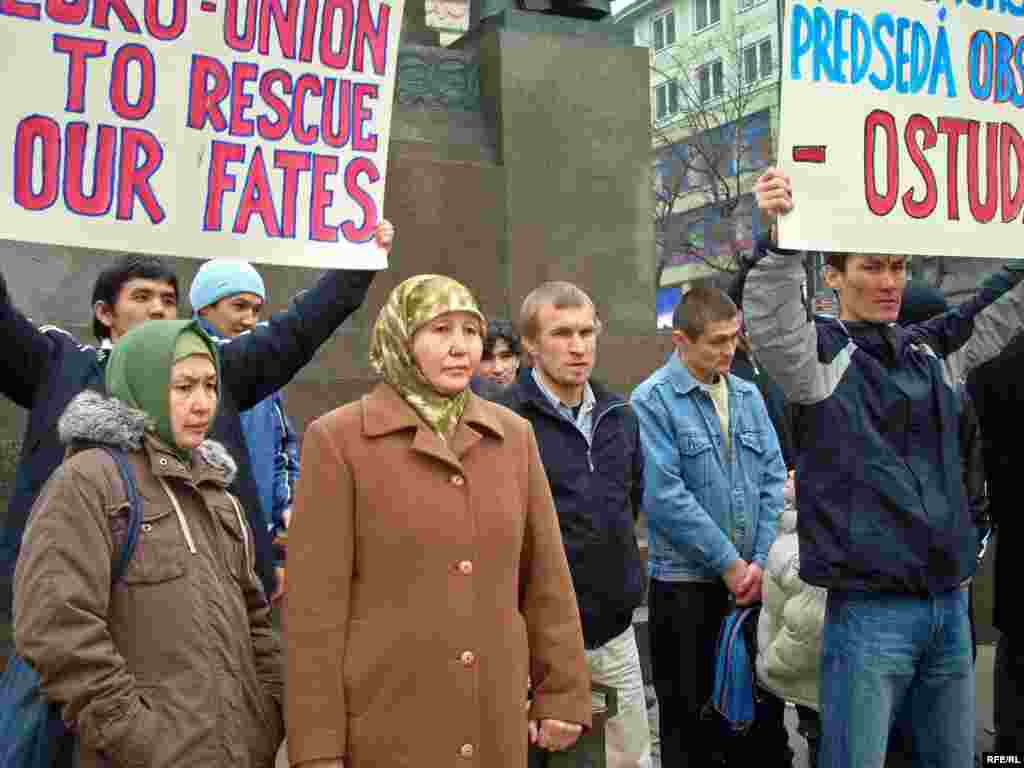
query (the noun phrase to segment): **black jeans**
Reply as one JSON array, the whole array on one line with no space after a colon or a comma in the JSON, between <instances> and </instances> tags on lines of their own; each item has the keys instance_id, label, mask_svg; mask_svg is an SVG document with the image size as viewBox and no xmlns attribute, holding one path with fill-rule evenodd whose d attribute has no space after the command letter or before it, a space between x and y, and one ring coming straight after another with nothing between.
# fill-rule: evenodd
<instances>
[{"instance_id":1,"label":"black jeans","mask_svg":"<svg viewBox=\"0 0 1024 768\"><path fill-rule=\"evenodd\" d=\"M759 690L754 724L747 734L732 734L717 718L703 719L701 713L713 693L716 646L721 623L731 609L728 591L722 582L663 582L651 580L649 603L649 624L653 681L658 699L662 766L666 768L704 768L724 764L738 767L754 765L770 768L790 765L792 757L784 724L784 702Z\"/></svg>"},{"instance_id":2,"label":"black jeans","mask_svg":"<svg viewBox=\"0 0 1024 768\"><path fill-rule=\"evenodd\" d=\"M1024 752L1024 650L1020 638L1014 638L1004 633L998 638L994 670L994 693L996 740L996 751L1000 753L1015 752Z\"/></svg>"}]
</instances>

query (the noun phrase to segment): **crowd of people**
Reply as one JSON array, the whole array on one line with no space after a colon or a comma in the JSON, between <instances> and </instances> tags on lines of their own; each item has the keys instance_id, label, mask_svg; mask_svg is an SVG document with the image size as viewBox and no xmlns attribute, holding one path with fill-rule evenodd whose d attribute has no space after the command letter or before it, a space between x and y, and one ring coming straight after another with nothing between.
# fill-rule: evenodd
<instances>
[{"instance_id":1,"label":"crowd of people","mask_svg":"<svg viewBox=\"0 0 1024 768\"><path fill-rule=\"evenodd\" d=\"M778 248L773 223L728 290L702 283L686 292L673 314L673 353L627 399L593 378L602 323L591 296L571 282L545 282L525 297L516 323L486 318L470 289L447 276L418 274L394 287L373 324L368 360L379 381L369 393L318 418L304 432L301 458L280 391L364 300L374 272L333 270L263 323L264 281L249 264L218 259L202 265L189 290L192 318L178 320L178 278L157 257L125 256L101 273L93 294L95 348L53 327L38 328L16 309L0 274L0 389L29 413L25 444L0 544L0 609L13 623L13 650L33 668L68 729L63 766L271 766L286 736L289 764L311 768L450 764L525 767L530 753L568 750L592 724L592 683L615 689L618 707L603 728L609 768L650 768L653 746L633 613L646 601L663 767L792 766L784 703L795 703L813 764L824 768L967 767L975 760L974 642L970 588L993 517L1012 558L1009 476L1019 398L1014 380L1024 313L1024 271L1001 269L956 308L908 280L905 256L829 253L823 278L839 297L838 318L811 317L803 299L804 254ZM710 707L722 621L745 606L760 608L749 640L757 679L753 721L739 733ZM998 593L997 749L1020 749L1024 678L1011 635L1012 611ZM757 207L770 222L793 207L789 178L772 168L756 182ZM140 533L122 575L116 567L136 489L143 511ZM126 487L110 448L125 453L136 483ZM376 230L377 243L390 250L395 229L385 221ZM642 513L648 526L646 564L635 533Z\"/></svg>"}]
</instances>

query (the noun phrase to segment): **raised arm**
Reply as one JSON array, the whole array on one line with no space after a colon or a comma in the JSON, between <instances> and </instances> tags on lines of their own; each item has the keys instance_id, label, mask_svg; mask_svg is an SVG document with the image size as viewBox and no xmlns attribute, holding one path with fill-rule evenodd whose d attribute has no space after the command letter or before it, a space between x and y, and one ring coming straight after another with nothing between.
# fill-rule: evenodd
<instances>
[{"instance_id":1,"label":"raised arm","mask_svg":"<svg viewBox=\"0 0 1024 768\"><path fill-rule=\"evenodd\" d=\"M240 411L246 410L286 385L313 357L319 348L331 335L362 303L376 272L361 270L331 270L322 276L313 287L297 296L290 308L274 315L268 321L220 346L223 385L230 390ZM389 249L393 240L393 226L383 221L376 232L379 246Z\"/></svg>"},{"instance_id":2,"label":"raised arm","mask_svg":"<svg viewBox=\"0 0 1024 768\"><path fill-rule=\"evenodd\" d=\"M832 392L848 360L846 352L825 364L819 360L817 330L814 322L808 319L801 292L805 277L803 252L778 250L771 236L759 239L754 263L746 279L743 305L744 317L757 358L767 373L781 388L790 402L808 404L820 401ZM789 178L774 168L765 172L756 183L755 192L759 210L772 220L792 208Z\"/></svg>"},{"instance_id":3,"label":"raised arm","mask_svg":"<svg viewBox=\"0 0 1024 768\"><path fill-rule=\"evenodd\" d=\"M1024 329L1024 267L1008 265L985 280L971 299L945 313L913 327L910 332L929 344L937 354L944 357L946 370L952 386L957 386L974 369L997 356Z\"/></svg>"},{"instance_id":4,"label":"raised arm","mask_svg":"<svg viewBox=\"0 0 1024 768\"><path fill-rule=\"evenodd\" d=\"M0 348L4 349L0 357L0 391L18 405L27 409L33 408L35 395L42 380L47 374L56 343L45 334L38 330L34 324L13 306L4 276L0 271Z\"/></svg>"}]
</instances>

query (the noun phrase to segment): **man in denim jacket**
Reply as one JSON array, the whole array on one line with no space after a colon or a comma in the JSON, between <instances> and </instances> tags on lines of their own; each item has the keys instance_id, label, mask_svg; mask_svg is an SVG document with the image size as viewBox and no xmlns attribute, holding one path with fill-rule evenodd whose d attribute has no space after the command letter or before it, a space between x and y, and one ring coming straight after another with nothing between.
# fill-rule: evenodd
<instances>
[{"instance_id":1,"label":"man in denim jacket","mask_svg":"<svg viewBox=\"0 0 1024 768\"><path fill-rule=\"evenodd\" d=\"M776 435L757 386L729 374L740 328L739 312L730 298L716 287L699 286L689 290L675 310L672 336L677 352L633 392L631 402L639 421L646 466L643 505L649 520L650 634L654 683L658 697L663 764L681 768L713 766L713 755L741 745L715 744L714 731L699 722L701 711L712 693L715 646L721 622L734 605L748 605L760 601L762 571L783 505L783 489L787 474ZM759 747L757 739L742 739L742 746L751 756ZM766 765L766 761L763 752L755 764Z\"/></svg>"}]
</instances>

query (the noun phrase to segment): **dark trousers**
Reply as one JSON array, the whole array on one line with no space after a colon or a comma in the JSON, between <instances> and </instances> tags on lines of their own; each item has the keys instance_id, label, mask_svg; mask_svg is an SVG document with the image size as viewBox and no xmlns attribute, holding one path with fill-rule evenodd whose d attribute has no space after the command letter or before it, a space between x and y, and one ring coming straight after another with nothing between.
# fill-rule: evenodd
<instances>
[{"instance_id":1,"label":"dark trousers","mask_svg":"<svg viewBox=\"0 0 1024 768\"><path fill-rule=\"evenodd\" d=\"M732 734L717 718L703 719L702 712L713 692L716 645L722 621L731 609L728 591L722 582L662 582L652 579L649 598L649 624L653 681L658 699L662 766L666 768L704 768L724 764L735 767L754 765L769 767L788 765L792 757L784 724L784 703L773 696L759 694L754 726L745 734Z\"/></svg>"},{"instance_id":2,"label":"dark trousers","mask_svg":"<svg viewBox=\"0 0 1024 768\"><path fill-rule=\"evenodd\" d=\"M798 731L806 739L808 754L808 768L817 768L821 729L821 723L819 713L814 709L805 705L797 704L796 709L799 723Z\"/></svg>"},{"instance_id":3,"label":"dark trousers","mask_svg":"<svg viewBox=\"0 0 1024 768\"><path fill-rule=\"evenodd\" d=\"M996 751L1000 753L1024 752L1024 645L1019 638L1002 633L997 643L994 671L994 693L996 740Z\"/></svg>"}]
</instances>

